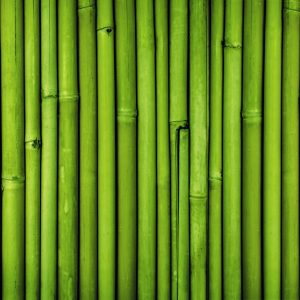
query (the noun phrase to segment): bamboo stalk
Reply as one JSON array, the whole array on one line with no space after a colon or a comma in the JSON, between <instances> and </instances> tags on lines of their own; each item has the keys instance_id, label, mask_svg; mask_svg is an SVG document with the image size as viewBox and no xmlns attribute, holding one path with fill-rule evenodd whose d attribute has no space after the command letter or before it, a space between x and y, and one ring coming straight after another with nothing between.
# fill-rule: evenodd
<instances>
[{"instance_id":1,"label":"bamboo stalk","mask_svg":"<svg viewBox=\"0 0 300 300\"><path fill-rule=\"evenodd\" d=\"M79 279L80 299L97 299L97 197L97 99L96 40L96 23L95 0L78 0L78 13L79 51L79 77L80 99L80 272Z\"/></svg>"},{"instance_id":2,"label":"bamboo stalk","mask_svg":"<svg viewBox=\"0 0 300 300\"><path fill-rule=\"evenodd\" d=\"M24 3L25 25L25 127L26 183L25 187L26 193L26 286L26 299L35 299L39 297L40 293L40 247L41 243L40 236L40 153L41 144L40 123L40 19L40 5L38 0L26 0Z\"/></svg>"},{"instance_id":3,"label":"bamboo stalk","mask_svg":"<svg viewBox=\"0 0 300 300\"><path fill-rule=\"evenodd\" d=\"M300 36L300 2L288 1L284 3L283 18L283 51L282 86L282 299L299 299L299 97L299 66L300 44L299 40Z\"/></svg>"},{"instance_id":4,"label":"bamboo stalk","mask_svg":"<svg viewBox=\"0 0 300 300\"><path fill-rule=\"evenodd\" d=\"M210 121L209 144L209 227L208 250L209 248L208 280L209 298L213 300L222 300L222 102L223 80L223 50L222 46L224 27L224 0L213 0L211 3L211 41L210 64Z\"/></svg>"},{"instance_id":5,"label":"bamboo stalk","mask_svg":"<svg viewBox=\"0 0 300 300\"><path fill-rule=\"evenodd\" d=\"M24 120L24 69L23 18L23 1L18 0L10 1L1 1L1 88L2 136L2 299L23 299L25 294L25 231L24 227L25 223L25 186L24 181L25 177Z\"/></svg>"},{"instance_id":6,"label":"bamboo stalk","mask_svg":"<svg viewBox=\"0 0 300 300\"><path fill-rule=\"evenodd\" d=\"M223 257L224 299L241 299L241 218L240 214L241 206L241 128L240 112L241 110L242 64L242 39L243 1L230 0L226 1L225 10L225 29L224 52L224 80L223 103Z\"/></svg>"},{"instance_id":7,"label":"bamboo stalk","mask_svg":"<svg viewBox=\"0 0 300 300\"><path fill-rule=\"evenodd\" d=\"M263 176L263 246L263 261L264 299L280 299L281 289L280 272L281 274L281 38L282 0L266 0L265 26L264 81L264 125Z\"/></svg>"},{"instance_id":8,"label":"bamboo stalk","mask_svg":"<svg viewBox=\"0 0 300 300\"><path fill-rule=\"evenodd\" d=\"M264 10L264 0L258 0L254 1L248 0L244 2L244 21L243 83L242 125L243 134L242 149L243 153L242 182L242 247L243 251L242 255L243 275L243 297L246 299L261 299L261 192L261 169L262 133L262 98L263 34Z\"/></svg>"},{"instance_id":9,"label":"bamboo stalk","mask_svg":"<svg viewBox=\"0 0 300 300\"><path fill-rule=\"evenodd\" d=\"M43 139L42 143L41 170L41 299L52 299L57 297L57 196L57 107L57 29L56 6L56 0L43 0L41 3L41 69L42 101L42 135Z\"/></svg>"},{"instance_id":10,"label":"bamboo stalk","mask_svg":"<svg viewBox=\"0 0 300 300\"><path fill-rule=\"evenodd\" d=\"M115 262L116 244L115 246L116 230L116 213L115 176L115 99L114 66L114 33L113 4L113 0L101 0L97 2L97 28L98 50L98 139L98 155L99 159L98 172L99 175L98 180L99 193L98 198L98 209L99 213L98 224L99 228L98 233L98 241L99 299L115 299L115 270L116 266Z\"/></svg>"},{"instance_id":11,"label":"bamboo stalk","mask_svg":"<svg viewBox=\"0 0 300 300\"><path fill-rule=\"evenodd\" d=\"M154 2L151 0L138 0L136 4L137 28L137 63L138 107L139 116L138 121L138 220L138 295L139 299L151 299L155 298L156 288L156 188L156 116L155 81L155 66L154 21L153 16Z\"/></svg>"},{"instance_id":12,"label":"bamboo stalk","mask_svg":"<svg viewBox=\"0 0 300 300\"><path fill-rule=\"evenodd\" d=\"M59 252L58 272L59 290L59 298L64 299L70 299L77 298L78 268L78 101L77 66L77 34L76 30L77 10L77 1L73 0L60 0L58 3L58 43L59 47L58 51L59 63L59 176L58 180L59 196L59 238L58 242Z\"/></svg>"}]
</instances>

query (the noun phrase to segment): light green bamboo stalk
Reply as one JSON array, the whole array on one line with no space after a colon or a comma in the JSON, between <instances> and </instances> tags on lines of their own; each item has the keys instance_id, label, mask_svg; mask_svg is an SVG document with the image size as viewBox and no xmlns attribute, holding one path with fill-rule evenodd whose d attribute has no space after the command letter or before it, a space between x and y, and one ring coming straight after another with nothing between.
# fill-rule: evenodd
<instances>
[{"instance_id":1,"label":"light green bamboo stalk","mask_svg":"<svg viewBox=\"0 0 300 300\"><path fill-rule=\"evenodd\" d=\"M206 299L206 275L207 253L206 249L207 245L207 207L208 185L207 174L208 152L207 99L207 44L208 40L207 31L207 1L192 0L190 3L190 96L190 116L191 150L190 157L191 161L190 176L190 211L191 221L190 225L191 249L191 299Z\"/></svg>"},{"instance_id":2,"label":"light green bamboo stalk","mask_svg":"<svg viewBox=\"0 0 300 300\"><path fill-rule=\"evenodd\" d=\"M26 220L26 299L35 299L39 298L40 292L40 248L41 246L40 233L40 175L41 171L40 160L41 137L40 132L40 1L36 0L26 0L24 3L25 29L25 128L26 162Z\"/></svg>"},{"instance_id":3,"label":"light green bamboo stalk","mask_svg":"<svg viewBox=\"0 0 300 300\"><path fill-rule=\"evenodd\" d=\"M264 81L264 130L263 163L263 244L263 267L264 299L269 300L273 300L280 299L281 289L280 275L281 271L281 173L281 62L282 0L266 0L265 26Z\"/></svg>"},{"instance_id":4,"label":"light green bamboo stalk","mask_svg":"<svg viewBox=\"0 0 300 300\"><path fill-rule=\"evenodd\" d=\"M168 1L155 0L155 23L156 45L156 85L157 107L157 206L157 284L157 298L160 300L170 299L171 294L170 277L171 264L170 253L170 160L169 137L169 93L168 89L169 85L168 76Z\"/></svg>"},{"instance_id":5,"label":"light green bamboo stalk","mask_svg":"<svg viewBox=\"0 0 300 300\"><path fill-rule=\"evenodd\" d=\"M97 197L97 95L96 34L96 23L95 0L78 0L78 11L79 51L79 77L80 99L80 275L79 273L80 283L79 287L80 293L80 299L97 299Z\"/></svg>"},{"instance_id":6,"label":"light green bamboo stalk","mask_svg":"<svg viewBox=\"0 0 300 300\"><path fill-rule=\"evenodd\" d=\"M290 1L284 3L283 18L283 44L282 101L282 223L282 299L299 299L299 97L299 91L300 35L300 1Z\"/></svg>"},{"instance_id":7,"label":"light green bamboo stalk","mask_svg":"<svg viewBox=\"0 0 300 300\"><path fill-rule=\"evenodd\" d=\"M211 35L210 68L210 130L209 134L210 138L209 151L209 224L209 233L208 246L209 252L208 278L209 298L213 300L222 300L222 108L223 74L223 50L222 46L224 26L224 0L213 0L211 3Z\"/></svg>"},{"instance_id":8,"label":"light green bamboo stalk","mask_svg":"<svg viewBox=\"0 0 300 300\"><path fill-rule=\"evenodd\" d=\"M56 6L56 0L41 0L41 66L42 106L42 157L41 162L42 166L41 171L41 299L53 299L57 297L57 204L57 111L57 29Z\"/></svg>"},{"instance_id":9,"label":"light green bamboo stalk","mask_svg":"<svg viewBox=\"0 0 300 300\"><path fill-rule=\"evenodd\" d=\"M261 299L261 166L262 138L262 84L263 80L262 76L263 72L262 68L263 64L263 32L264 10L264 0L246 0L244 3L244 48L243 57L243 104L242 102L243 132L242 150L243 152L242 181L242 246L243 252L242 256L243 284L243 299Z\"/></svg>"},{"instance_id":10,"label":"light green bamboo stalk","mask_svg":"<svg viewBox=\"0 0 300 300\"><path fill-rule=\"evenodd\" d=\"M115 203L116 199L115 170L115 93L114 70L114 33L113 4L113 0L98 0L97 5L97 29L98 51L98 117L98 153L99 161L98 170L99 174L98 181L99 192L98 201L98 209L99 213L98 222L99 227L98 232L98 262L99 278L98 282L100 299L115 299L115 277L116 259L115 255L116 251L115 238L116 240L116 207Z\"/></svg>"},{"instance_id":11,"label":"light green bamboo stalk","mask_svg":"<svg viewBox=\"0 0 300 300\"><path fill-rule=\"evenodd\" d=\"M58 42L59 48L58 52L59 62L59 176L58 180L59 196L59 234L58 247L59 255L58 270L59 292L59 298L64 299L76 299L78 294L77 290L78 278L78 95L77 72L77 34L76 30L77 10L77 0L60 0L58 3Z\"/></svg>"},{"instance_id":12,"label":"light green bamboo stalk","mask_svg":"<svg viewBox=\"0 0 300 300\"><path fill-rule=\"evenodd\" d=\"M224 299L228 299L232 300L241 298L241 218L240 214L241 206L241 123L240 115L241 109L242 73L242 43L243 1L228 0L225 6L225 29L224 52L224 73L223 112L223 206L223 265Z\"/></svg>"},{"instance_id":13,"label":"light green bamboo stalk","mask_svg":"<svg viewBox=\"0 0 300 300\"><path fill-rule=\"evenodd\" d=\"M117 158L118 164L118 264L118 299L136 299L136 271L137 243L136 239L137 229L137 222L136 217L137 213L136 180L136 109L136 73L135 32L135 0L116 0L115 5L116 31L116 59L118 126L118 154Z\"/></svg>"},{"instance_id":14,"label":"light green bamboo stalk","mask_svg":"<svg viewBox=\"0 0 300 300\"><path fill-rule=\"evenodd\" d=\"M19 0L5 0L1 2L1 96L2 128L2 220L2 299L24 299L25 293L25 218L25 187L24 180L25 176L24 121L24 69L23 16L23 1Z\"/></svg>"},{"instance_id":15,"label":"light green bamboo stalk","mask_svg":"<svg viewBox=\"0 0 300 300\"><path fill-rule=\"evenodd\" d=\"M156 116L155 81L155 66L154 21L153 17L154 1L150 0L138 0L136 4L137 28L137 73L138 95L138 110L139 114L138 123L138 218L138 299L154 299L156 292Z\"/></svg>"}]
</instances>

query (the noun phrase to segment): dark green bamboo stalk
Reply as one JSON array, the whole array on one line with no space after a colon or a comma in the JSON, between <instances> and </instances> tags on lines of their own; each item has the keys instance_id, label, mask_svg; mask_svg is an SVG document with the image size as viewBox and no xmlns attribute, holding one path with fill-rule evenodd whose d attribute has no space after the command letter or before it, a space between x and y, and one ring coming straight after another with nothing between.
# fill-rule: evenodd
<instances>
[{"instance_id":1,"label":"dark green bamboo stalk","mask_svg":"<svg viewBox=\"0 0 300 300\"><path fill-rule=\"evenodd\" d=\"M25 128L26 162L26 184L25 188L26 192L26 299L35 299L39 298L40 292L40 248L41 244L40 235L40 175L41 171L40 160L41 137L40 132L40 1L36 0L27 0L24 2L25 30Z\"/></svg>"},{"instance_id":2,"label":"dark green bamboo stalk","mask_svg":"<svg viewBox=\"0 0 300 300\"><path fill-rule=\"evenodd\" d=\"M2 299L23 299L25 294L25 242L25 218L25 187L24 180L25 176L24 121L24 69L23 18L23 1L19 0L5 0L1 2L1 101L2 123L2 215Z\"/></svg>"},{"instance_id":3,"label":"dark green bamboo stalk","mask_svg":"<svg viewBox=\"0 0 300 300\"><path fill-rule=\"evenodd\" d=\"M209 172L209 237L208 241L209 257L208 273L209 277L208 282L209 294L209 298L213 300L222 300L222 110L223 64L223 50L222 46L224 26L224 0L213 0L211 3L211 31L210 66L210 117Z\"/></svg>"},{"instance_id":4,"label":"dark green bamboo stalk","mask_svg":"<svg viewBox=\"0 0 300 300\"><path fill-rule=\"evenodd\" d=\"M299 97L299 85L300 41L300 1L290 1L285 2L283 10L283 50L282 95L282 223L282 295L283 299L299 299Z\"/></svg>"},{"instance_id":5,"label":"dark green bamboo stalk","mask_svg":"<svg viewBox=\"0 0 300 300\"><path fill-rule=\"evenodd\" d=\"M41 171L41 299L52 299L57 297L57 202L57 109L57 29L56 6L56 0L41 0L41 66L42 106L42 157L41 162L42 166Z\"/></svg>"},{"instance_id":6,"label":"dark green bamboo stalk","mask_svg":"<svg viewBox=\"0 0 300 300\"><path fill-rule=\"evenodd\" d=\"M135 0L116 0L115 3L116 30L116 67L117 83L118 147L118 154L117 158L118 162L118 299L136 299L136 271L137 243L136 239L137 231L137 223L136 216L137 212L136 181L136 120L137 113L136 108L136 68L135 37Z\"/></svg>"},{"instance_id":7,"label":"dark green bamboo stalk","mask_svg":"<svg viewBox=\"0 0 300 300\"><path fill-rule=\"evenodd\" d=\"M138 123L138 213L138 295L139 299L151 299L155 298L156 290L156 116L155 81L155 71L154 16L153 12L154 8L154 1L150 0L138 0L136 4L137 28L137 68L138 100L138 110L139 114Z\"/></svg>"},{"instance_id":8,"label":"dark green bamboo stalk","mask_svg":"<svg viewBox=\"0 0 300 300\"><path fill-rule=\"evenodd\" d=\"M170 160L169 137L169 93L168 88L169 84L168 79L168 1L155 0L155 23L156 45L156 85L157 107L157 206L157 244L157 297L159 300L170 299L171 294L170 277L170 269L171 265L170 254Z\"/></svg>"},{"instance_id":9,"label":"dark green bamboo stalk","mask_svg":"<svg viewBox=\"0 0 300 300\"><path fill-rule=\"evenodd\" d=\"M78 278L78 94L77 71L77 34L76 30L77 10L77 0L60 0L58 3L58 42L59 48L58 52L59 62L59 176L58 180L59 196L59 234L58 247L59 255L58 270L59 292L59 298L64 299L76 299L78 294L77 290Z\"/></svg>"},{"instance_id":10,"label":"dark green bamboo stalk","mask_svg":"<svg viewBox=\"0 0 300 300\"><path fill-rule=\"evenodd\" d=\"M190 226L191 248L191 299L206 299L206 293L207 236L207 207L208 185L207 174L208 152L207 99L207 44L208 40L207 31L207 1L192 0L190 3L190 103L190 114L191 152L190 156L191 162L190 177L190 204L191 208L190 212L191 220Z\"/></svg>"},{"instance_id":11,"label":"dark green bamboo stalk","mask_svg":"<svg viewBox=\"0 0 300 300\"><path fill-rule=\"evenodd\" d=\"M80 275L80 283L79 287L80 293L80 299L97 299L97 197L97 90L96 37L96 21L95 0L78 0L79 63L80 113Z\"/></svg>"},{"instance_id":12,"label":"dark green bamboo stalk","mask_svg":"<svg viewBox=\"0 0 300 300\"><path fill-rule=\"evenodd\" d=\"M225 29L224 52L224 73L223 112L223 184L223 260L224 299L228 299L232 300L241 298L241 216L240 212L241 208L241 121L240 117L241 107L242 75L242 39L243 1L227 0L225 7Z\"/></svg>"},{"instance_id":13,"label":"dark green bamboo stalk","mask_svg":"<svg viewBox=\"0 0 300 300\"><path fill-rule=\"evenodd\" d=\"M261 169L262 133L262 106L263 42L264 0L245 0L244 7L243 70L243 101L242 106L243 128L243 134L242 149L243 153L242 182L242 246L243 252L242 256L243 284L243 299L261 299L261 197Z\"/></svg>"}]
</instances>

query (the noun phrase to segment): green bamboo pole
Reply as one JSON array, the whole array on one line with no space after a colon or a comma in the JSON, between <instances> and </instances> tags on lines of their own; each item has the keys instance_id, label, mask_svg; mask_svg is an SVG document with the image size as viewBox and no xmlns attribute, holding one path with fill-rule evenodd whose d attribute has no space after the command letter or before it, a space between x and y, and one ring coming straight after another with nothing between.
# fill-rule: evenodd
<instances>
[{"instance_id":1,"label":"green bamboo pole","mask_svg":"<svg viewBox=\"0 0 300 300\"><path fill-rule=\"evenodd\" d=\"M57 203L57 160L58 156L57 151L57 60L57 29L56 6L56 0L41 0L41 76L42 98L42 139L41 174L41 299L53 299L57 297Z\"/></svg>"},{"instance_id":2,"label":"green bamboo pole","mask_svg":"<svg viewBox=\"0 0 300 300\"><path fill-rule=\"evenodd\" d=\"M170 277L170 269L171 265L170 254L170 160L169 137L169 93L168 89L169 85L168 76L168 1L155 0L155 24L156 46L156 86L157 108L157 296L158 300L170 299L171 294Z\"/></svg>"},{"instance_id":3,"label":"green bamboo pole","mask_svg":"<svg viewBox=\"0 0 300 300\"><path fill-rule=\"evenodd\" d=\"M58 268L59 298L64 299L72 299L77 298L78 270L78 101L77 66L77 34L76 30L77 10L77 1L73 0L60 0L58 3L58 47L59 67L59 176L58 180L59 198L59 229L58 250L59 257Z\"/></svg>"},{"instance_id":4,"label":"green bamboo pole","mask_svg":"<svg viewBox=\"0 0 300 300\"><path fill-rule=\"evenodd\" d=\"M206 287L207 243L207 209L208 185L207 174L208 152L207 99L207 16L207 1L192 0L190 3L190 102L190 109L189 113L190 119L191 145L190 193L191 239L191 299L206 299Z\"/></svg>"},{"instance_id":5,"label":"green bamboo pole","mask_svg":"<svg viewBox=\"0 0 300 300\"><path fill-rule=\"evenodd\" d=\"M113 4L113 0L98 0L97 5L97 28L98 54L98 147L98 156L99 160L98 171L98 188L99 186L98 207L99 214L98 223L99 227L98 232L98 263L99 277L98 281L99 291L99 299L115 299L115 271L116 267L115 258L116 219L115 170L115 94L114 71L114 33Z\"/></svg>"},{"instance_id":6,"label":"green bamboo pole","mask_svg":"<svg viewBox=\"0 0 300 300\"><path fill-rule=\"evenodd\" d=\"M228 0L225 5L225 29L224 52L224 77L223 108L223 260L224 299L241 299L241 218L240 214L241 206L241 124L240 113L241 109L242 73L242 41L243 1Z\"/></svg>"},{"instance_id":7,"label":"green bamboo pole","mask_svg":"<svg viewBox=\"0 0 300 300\"><path fill-rule=\"evenodd\" d=\"M136 107L136 73L135 32L135 0L116 0L115 5L116 31L116 62L117 96L117 117L118 147L117 151L118 171L118 261L118 299L136 299L136 289L137 237L137 221L136 217L137 213L136 176L136 118L137 114Z\"/></svg>"},{"instance_id":8,"label":"green bamboo pole","mask_svg":"<svg viewBox=\"0 0 300 300\"><path fill-rule=\"evenodd\" d=\"M26 0L24 3L25 25L25 128L26 182L25 186L26 194L26 259L26 299L35 299L39 297L40 293L40 248L41 244L40 235L40 177L41 170L40 161L41 136L40 131L40 2L37 0Z\"/></svg>"},{"instance_id":9,"label":"green bamboo pole","mask_svg":"<svg viewBox=\"0 0 300 300\"><path fill-rule=\"evenodd\" d=\"M1 96L2 128L2 239L2 299L24 299L25 293L25 203L25 185L24 180L25 176L24 121L24 69L23 18L23 1L19 0L5 0L1 2Z\"/></svg>"},{"instance_id":10,"label":"green bamboo pole","mask_svg":"<svg viewBox=\"0 0 300 300\"><path fill-rule=\"evenodd\" d=\"M139 116L138 121L138 220L138 299L154 299L156 292L156 119L155 78L154 18L154 2L151 0L138 0L136 3L137 29L137 63L138 107Z\"/></svg>"},{"instance_id":11,"label":"green bamboo pole","mask_svg":"<svg viewBox=\"0 0 300 300\"><path fill-rule=\"evenodd\" d=\"M282 101L282 299L299 299L299 97L299 90L300 36L300 1L290 1L284 2L283 17L283 44Z\"/></svg>"},{"instance_id":12,"label":"green bamboo pole","mask_svg":"<svg viewBox=\"0 0 300 300\"><path fill-rule=\"evenodd\" d=\"M209 251L208 274L208 280L209 298L213 300L222 300L222 104L223 70L223 50L222 46L224 27L224 0L213 0L211 3L211 40L210 63L210 112L209 153L209 226L209 230L208 247Z\"/></svg>"},{"instance_id":13,"label":"green bamboo pole","mask_svg":"<svg viewBox=\"0 0 300 300\"><path fill-rule=\"evenodd\" d=\"M242 149L243 164L242 169L242 243L243 296L244 299L261 299L261 197L261 169L262 133L262 106L263 42L264 0L246 0L244 3L244 31L243 46L244 50L243 55L243 91L242 114L242 130L243 134Z\"/></svg>"},{"instance_id":14,"label":"green bamboo pole","mask_svg":"<svg viewBox=\"0 0 300 300\"><path fill-rule=\"evenodd\" d=\"M281 291L281 283L280 279L281 267L281 62L282 0L266 0L265 26L264 81L264 132L263 136L264 140L263 151L263 247L263 265L264 299L268 300L280 299Z\"/></svg>"},{"instance_id":15,"label":"green bamboo pole","mask_svg":"<svg viewBox=\"0 0 300 300\"><path fill-rule=\"evenodd\" d=\"M79 276L80 280L79 285L80 299L97 299L97 197L97 96L96 45L96 21L95 0L78 0L78 12L79 54L79 78L80 100L80 272Z\"/></svg>"}]
</instances>

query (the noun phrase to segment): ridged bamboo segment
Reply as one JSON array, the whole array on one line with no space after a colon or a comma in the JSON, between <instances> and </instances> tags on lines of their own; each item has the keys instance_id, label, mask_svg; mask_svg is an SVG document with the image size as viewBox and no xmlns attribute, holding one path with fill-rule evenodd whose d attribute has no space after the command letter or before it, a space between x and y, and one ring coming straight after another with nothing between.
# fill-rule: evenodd
<instances>
[{"instance_id":1,"label":"ridged bamboo segment","mask_svg":"<svg viewBox=\"0 0 300 300\"><path fill-rule=\"evenodd\" d=\"M138 299L154 299L156 294L156 116L155 81L155 51L154 28L154 1L150 0L138 0L136 4L137 28L137 63L138 107L139 116L138 121L138 220Z\"/></svg>"},{"instance_id":2,"label":"ridged bamboo segment","mask_svg":"<svg viewBox=\"0 0 300 300\"><path fill-rule=\"evenodd\" d=\"M264 299L269 300L273 300L280 299L281 289L280 275L281 271L281 63L282 1L280 0L266 0L265 25L265 38L264 69L264 125L263 166L263 265Z\"/></svg>"},{"instance_id":3,"label":"ridged bamboo segment","mask_svg":"<svg viewBox=\"0 0 300 300\"><path fill-rule=\"evenodd\" d=\"M78 94L77 71L77 33L76 29L77 13L77 0L59 0L58 5L58 32L59 82L59 176L58 180L59 198L59 220L58 227L59 231L58 248L58 270L59 292L59 298L64 299L73 299L78 297L77 284L78 286L78 180Z\"/></svg>"},{"instance_id":4,"label":"ridged bamboo segment","mask_svg":"<svg viewBox=\"0 0 300 300\"><path fill-rule=\"evenodd\" d=\"M116 237L116 197L115 192L116 188L115 179L115 95L114 68L114 33L113 4L113 0L98 0L97 5L97 30L98 52L98 144L98 157L99 161L98 168L98 186L99 190L98 203L98 227L98 264L99 276L98 280L99 292L99 299L115 299L115 279L116 275L115 273L116 265L115 261L116 245L115 241Z\"/></svg>"},{"instance_id":5,"label":"ridged bamboo segment","mask_svg":"<svg viewBox=\"0 0 300 300\"><path fill-rule=\"evenodd\" d=\"M2 145L2 299L24 299L25 293L25 215L25 186L24 182L25 174L24 124L24 69L23 18L23 1L19 0L5 0L1 2L1 77Z\"/></svg>"},{"instance_id":6,"label":"ridged bamboo segment","mask_svg":"<svg viewBox=\"0 0 300 300\"><path fill-rule=\"evenodd\" d=\"M299 83L300 23L300 1L287 1L284 3L283 16L283 50L282 95L282 211L282 284L282 299L299 299L299 97Z\"/></svg>"},{"instance_id":7,"label":"ridged bamboo segment","mask_svg":"<svg viewBox=\"0 0 300 300\"><path fill-rule=\"evenodd\" d=\"M178 206L178 300L184 300L189 299L190 289L189 263L190 259L189 250L189 242L190 238L189 231L189 130L185 128L178 131L178 156L179 160L178 164L179 178L179 186L178 195L179 199Z\"/></svg>"},{"instance_id":8,"label":"ridged bamboo segment","mask_svg":"<svg viewBox=\"0 0 300 300\"><path fill-rule=\"evenodd\" d=\"M242 76L242 41L243 1L228 0L225 6L225 29L224 52L224 80L223 103L223 267L224 299L241 299L241 120L240 116L241 108Z\"/></svg>"},{"instance_id":9,"label":"ridged bamboo segment","mask_svg":"<svg viewBox=\"0 0 300 300\"><path fill-rule=\"evenodd\" d=\"M25 186L26 194L26 251L26 299L35 299L39 298L40 292L40 248L41 244L40 235L40 175L41 171L40 160L41 137L40 126L40 1L36 0L26 0L24 3L25 29L25 128L26 182Z\"/></svg>"},{"instance_id":10,"label":"ridged bamboo segment","mask_svg":"<svg viewBox=\"0 0 300 300\"><path fill-rule=\"evenodd\" d=\"M243 135L242 148L243 157L242 168L242 245L243 295L243 299L261 299L261 212L261 175L262 129L262 113L263 51L263 33L264 11L264 0L245 0L244 6L243 69L242 131Z\"/></svg>"},{"instance_id":11,"label":"ridged bamboo segment","mask_svg":"<svg viewBox=\"0 0 300 300\"><path fill-rule=\"evenodd\" d=\"M190 157L191 161L190 176L190 189L191 243L191 247L190 251L191 255L191 299L206 299L206 276L207 254L207 209L208 187L207 173L208 153L207 98L207 6L207 0L197 1L199 0L192 0L190 3L190 45L189 49L190 55L190 110L189 115L190 119L191 151Z\"/></svg>"},{"instance_id":12,"label":"ridged bamboo segment","mask_svg":"<svg viewBox=\"0 0 300 300\"><path fill-rule=\"evenodd\" d=\"M56 0L41 0L41 76L42 98L42 157L41 162L42 166L41 171L41 299L53 299L57 297L57 203L57 139L57 125L57 28L56 5Z\"/></svg>"},{"instance_id":13,"label":"ridged bamboo segment","mask_svg":"<svg viewBox=\"0 0 300 300\"><path fill-rule=\"evenodd\" d=\"M155 23L156 45L156 85L157 107L157 175L157 235L157 296L158 300L170 299L171 294L170 277L170 191L170 160L169 137L169 93L168 89L169 85L168 76L168 0L156 0L155 5Z\"/></svg>"},{"instance_id":14,"label":"ridged bamboo segment","mask_svg":"<svg viewBox=\"0 0 300 300\"><path fill-rule=\"evenodd\" d=\"M136 217L137 213L136 158L136 118L137 114L136 105L136 78L135 25L135 0L115 0L115 6L116 30L116 54L117 100L117 114L118 148L117 152L118 170L118 272L118 299L136 299L136 295L137 241L137 221Z\"/></svg>"},{"instance_id":15,"label":"ridged bamboo segment","mask_svg":"<svg viewBox=\"0 0 300 300\"><path fill-rule=\"evenodd\" d=\"M79 72L80 106L80 262L79 287L80 299L97 299L97 197L97 94L96 33L96 13L94 0L78 0L78 11L79 53Z\"/></svg>"},{"instance_id":16,"label":"ridged bamboo segment","mask_svg":"<svg viewBox=\"0 0 300 300\"><path fill-rule=\"evenodd\" d=\"M209 160L209 223L208 227L209 231L208 246L209 251L208 256L208 280L209 298L213 300L222 300L222 99L223 77L223 49L222 45L224 29L224 0L213 0L211 3L211 31L210 66L210 105Z\"/></svg>"},{"instance_id":17,"label":"ridged bamboo segment","mask_svg":"<svg viewBox=\"0 0 300 300\"><path fill-rule=\"evenodd\" d=\"M171 299L177 299L178 295L178 217L177 219L178 211L178 151L177 147L178 131L187 124L187 66L188 32L188 21L187 17L188 13L188 4L187 0L182 0L176 1L172 0L170 3L170 61L169 73L170 79L170 114L169 118L170 126L171 182Z\"/></svg>"}]
</instances>

